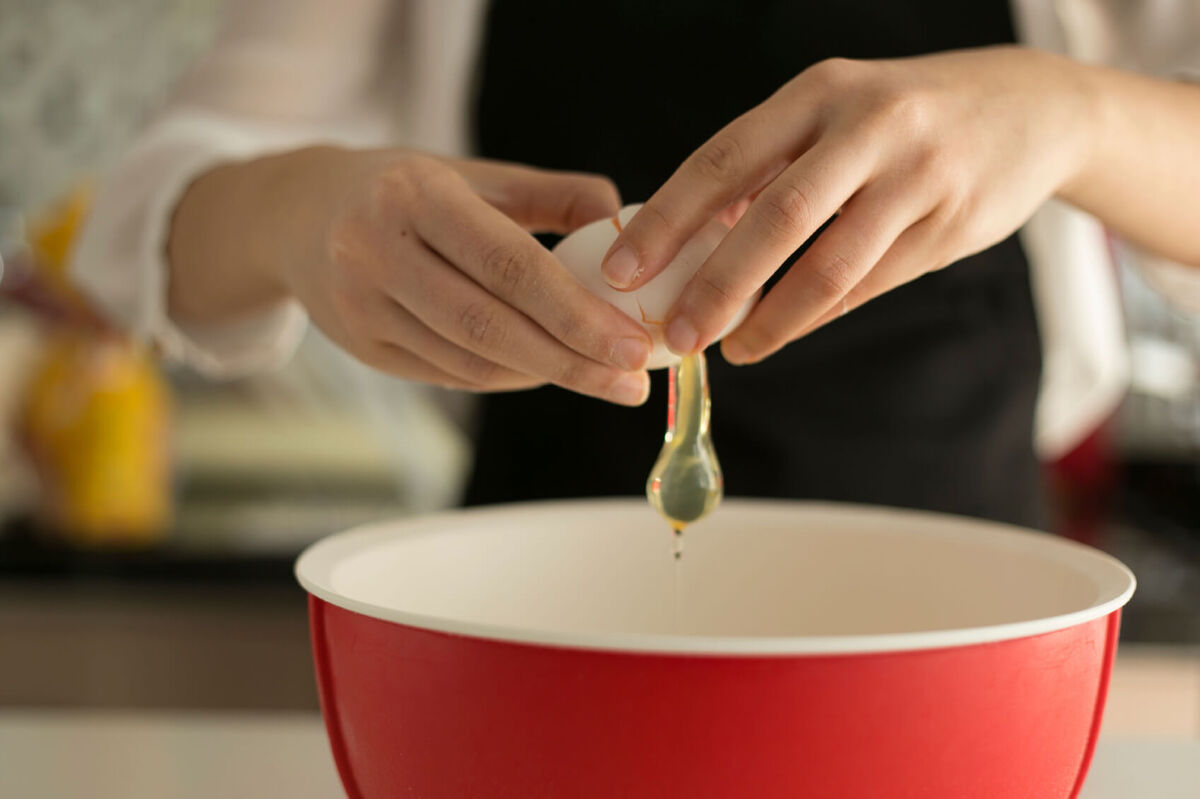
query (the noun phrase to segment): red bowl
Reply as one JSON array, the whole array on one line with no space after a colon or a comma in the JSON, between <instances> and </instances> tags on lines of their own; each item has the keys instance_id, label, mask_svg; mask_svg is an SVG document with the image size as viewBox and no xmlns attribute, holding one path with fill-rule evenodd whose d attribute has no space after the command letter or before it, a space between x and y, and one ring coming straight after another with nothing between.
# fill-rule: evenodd
<instances>
[{"instance_id":1,"label":"red bowl","mask_svg":"<svg viewBox=\"0 0 1200 799\"><path fill-rule=\"evenodd\" d=\"M310 593L311 627L321 702L337 766L349 796L475 799L698 799L828 797L1061 799L1077 796L1096 740L1118 633L1120 609L1134 592L1134 576L1114 558L1053 536L986 522L908 511L780 502L729 501L710 519L689 529L677 586L668 530L643 501L543 503L482 509L372 526L326 538L306 551L297 564L298 579Z\"/></svg>"}]
</instances>

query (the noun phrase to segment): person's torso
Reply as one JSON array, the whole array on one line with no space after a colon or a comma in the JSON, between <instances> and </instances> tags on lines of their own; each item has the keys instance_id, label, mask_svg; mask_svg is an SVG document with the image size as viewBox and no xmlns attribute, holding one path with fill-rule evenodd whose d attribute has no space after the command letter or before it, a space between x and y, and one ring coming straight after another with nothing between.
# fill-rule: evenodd
<instances>
[{"instance_id":1,"label":"person's torso","mask_svg":"<svg viewBox=\"0 0 1200 799\"><path fill-rule=\"evenodd\" d=\"M1030 441L1041 357L1024 256L1014 236L988 250L891 292L752 367L730 367L714 348L709 354L713 399L713 434L729 494L846 500L939 509L1033 524L1040 521L1038 471ZM485 22L475 126L479 155L548 167L599 172L614 179L627 203L645 200L702 141L807 67L826 57L896 57L1013 41L1012 25L1005 0L965 4L950 0L817 2L642 2L616 0L599 7L550 0L497 1ZM638 493L661 442L665 423L664 374L658 373L649 403L637 410L617 407L554 388L485 397L468 503Z\"/></svg>"}]
</instances>

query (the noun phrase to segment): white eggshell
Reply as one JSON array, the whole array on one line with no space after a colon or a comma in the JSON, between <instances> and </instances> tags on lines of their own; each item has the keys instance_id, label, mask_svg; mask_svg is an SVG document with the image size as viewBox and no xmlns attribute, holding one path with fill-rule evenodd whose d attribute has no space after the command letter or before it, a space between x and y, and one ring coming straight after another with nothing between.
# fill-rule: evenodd
<instances>
[{"instance_id":1,"label":"white eggshell","mask_svg":"<svg viewBox=\"0 0 1200 799\"><path fill-rule=\"evenodd\" d=\"M613 219L604 219L585 226L568 235L554 248L553 253L586 288L642 324L651 336L654 346L647 368L658 369L677 364L681 358L669 350L663 340L663 321L687 283L718 245L729 229L715 220L710 222L684 245L677 256L664 270L643 286L633 291L620 291L611 287L601 273L601 261L619 233ZM755 298L750 298L717 338L723 338L743 321L755 302ZM621 208L617 218L623 227L641 206L636 204Z\"/></svg>"}]
</instances>

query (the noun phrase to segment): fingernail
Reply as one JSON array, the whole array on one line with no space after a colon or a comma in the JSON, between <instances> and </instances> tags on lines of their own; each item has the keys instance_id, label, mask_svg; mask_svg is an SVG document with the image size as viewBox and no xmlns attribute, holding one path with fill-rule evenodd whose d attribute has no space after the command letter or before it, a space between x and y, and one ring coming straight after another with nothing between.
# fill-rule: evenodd
<instances>
[{"instance_id":1,"label":"fingernail","mask_svg":"<svg viewBox=\"0 0 1200 799\"><path fill-rule=\"evenodd\" d=\"M667 326L665 332L665 338L668 348L677 355L689 355L696 349L698 334L696 330L686 317L676 316Z\"/></svg>"},{"instance_id":2,"label":"fingernail","mask_svg":"<svg viewBox=\"0 0 1200 799\"><path fill-rule=\"evenodd\" d=\"M651 350L650 344L645 339L634 337L629 337L618 340L614 353L613 361L615 365L623 369L631 371L643 369L650 356Z\"/></svg>"},{"instance_id":3,"label":"fingernail","mask_svg":"<svg viewBox=\"0 0 1200 799\"><path fill-rule=\"evenodd\" d=\"M629 405L640 405L645 401L649 394L650 389L648 375L644 372L631 372L620 377L613 385L610 391L610 396L619 403Z\"/></svg>"},{"instance_id":4,"label":"fingernail","mask_svg":"<svg viewBox=\"0 0 1200 799\"><path fill-rule=\"evenodd\" d=\"M626 288L635 280L640 270L636 254L627 246L622 246L609 257L602 267L603 274L607 282L615 288Z\"/></svg>"}]
</instances>

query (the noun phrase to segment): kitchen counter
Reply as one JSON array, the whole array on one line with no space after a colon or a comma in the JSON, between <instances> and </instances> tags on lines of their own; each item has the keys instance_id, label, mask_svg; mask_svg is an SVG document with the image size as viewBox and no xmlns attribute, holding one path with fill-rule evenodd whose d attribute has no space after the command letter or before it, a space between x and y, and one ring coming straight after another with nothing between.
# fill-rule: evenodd
<instances>
[{"instance_id":1,"label":"kitchen counter","mask_svg":"<svg viewBox=\"0 0 1200 799\"><path fill-rule=\"evenodd\" d=\"M202 799L272 795L294 799L328 799L342 796L319 717L312 714L231 714L177 713L128 715L103 712L0 711L0 793L23 799L118 799ZM1189 737L1102 737L1087 786L1079 799L1193 799L1200 794L1200 739Z\"/></svg>"}]
</instances>

